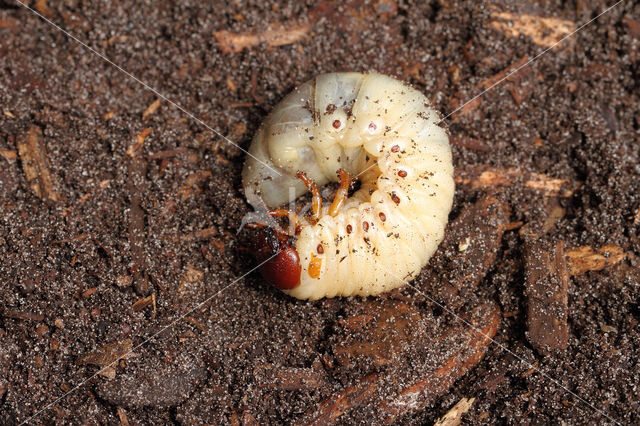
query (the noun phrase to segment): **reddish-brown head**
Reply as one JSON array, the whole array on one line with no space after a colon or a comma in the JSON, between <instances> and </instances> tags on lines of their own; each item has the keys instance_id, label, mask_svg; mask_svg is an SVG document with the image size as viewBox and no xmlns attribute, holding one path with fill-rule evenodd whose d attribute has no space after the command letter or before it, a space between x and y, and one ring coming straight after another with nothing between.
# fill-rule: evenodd
<instances>
[{"instance_id":1,"label":"reddish-brown head","mask_svg":"<svg viewBox=\"0 0 640 426\"><path fill-rule=\"evenodd\" d=\"M267 282L277 288L283 290L292 289L298 286L300 283L301 268L298 254L295 248L289 244L288 238L276 234L271 230L267 228L259 233L257 240L257 261L264 262L259 268L261 273Z\"/></svg>"}]
</instances>

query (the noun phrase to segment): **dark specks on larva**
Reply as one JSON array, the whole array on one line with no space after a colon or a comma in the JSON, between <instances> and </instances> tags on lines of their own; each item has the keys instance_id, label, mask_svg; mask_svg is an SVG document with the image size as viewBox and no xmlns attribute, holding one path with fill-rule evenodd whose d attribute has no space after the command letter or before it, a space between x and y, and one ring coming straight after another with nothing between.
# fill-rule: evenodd
<instances>
[{"instance_id":1,"label":"dark specks on larva","mask_svg":"<svg viewBox=\"0 0 640 426\"><path fill-rule=\"evenodd\" d=\"M280 241L289 245L292 255L300 248L300 283L284 292L302 299L355 295L375 295L403 285L404 281L397 277L415 277L432 255L443 236L443 231L434 232L416 219L416 212L424 211L420 218L439 222L437 229L444 229L453 197L453 179L451 164L446 164L446 175L439 166L452 157L447 143L433 144L434 137L443 142L448 138L446 131L429 121L437 112L430 107L424 95L394 79L377 74L336 73L322 75L304 85L278 105L254 139L251 153L258 152L258 158L248 158L243 174L243 184L250 200L259 197L277 218L285 223L293 216L282 206L289 202L289 182L295 181L299 171L322 181L336 181L334 166L348 168L350 176L359 176L362 186L351 195L341 181L342 196L328 205L321 195L315 196L313 212L296 218L299 232L292 235L280 235ZM418 262L396 262L395 256L405 257L409 249ZM422 183L438 172L438 186ZM412 191L426 192L424 188L434 197L414 197ZM305 182L306 188L316 194L320 193L319 188ZM376 275L361 272L371 270L395 271ZM402 241L421 241L418 247L410 247ZM385 239L399 240L391 244L384 244ZM286 176L275 174L272 170L284 171ZM373 262L379 262L383 267L373 267ZM286 111L294 111L295 117ZM368 169L377 163L379 167Z\"/></svg>"}]
</instances>

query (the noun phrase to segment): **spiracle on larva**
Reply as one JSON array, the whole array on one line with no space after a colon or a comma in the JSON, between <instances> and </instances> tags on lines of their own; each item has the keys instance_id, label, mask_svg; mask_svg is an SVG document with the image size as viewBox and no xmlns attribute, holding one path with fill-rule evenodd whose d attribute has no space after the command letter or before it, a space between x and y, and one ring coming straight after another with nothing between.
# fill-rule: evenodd
<instances>
[{"instance_id":1,"label":"spiracle on larva","mask_svg":"<svg viewBox=\"0 0 640 426\"><path fill-rule=\"evenodd\" d=\"M279 253L261 266L262 275L272 284L292 296L301 299L357 295L376 295L398 287L418 274L441 242L453 200L454 188L452 157L447 132L439 124L439 115L420 92L393 78L375 73L331 73L320 75L297 88L278 104L254 137L243 172L243 185L248 201L257 208L270 208L269 216L287 216L296 230L289 235L266 228L258 257L264 259ZM309 190L313 193L312 214L306 218L279 207ZM331 181L342 182L333 202L324 204L317 188ZM361 186L353 195L347 196L353 176L359 177Z\"/></svg>"}]
</instances>

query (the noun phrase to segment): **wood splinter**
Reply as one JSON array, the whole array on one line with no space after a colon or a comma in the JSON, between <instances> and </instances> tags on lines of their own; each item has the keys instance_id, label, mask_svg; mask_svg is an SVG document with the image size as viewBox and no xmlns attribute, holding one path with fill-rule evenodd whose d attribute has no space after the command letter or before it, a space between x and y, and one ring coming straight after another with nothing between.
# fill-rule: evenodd
<instances>
[{"instance_id":1,"label":"wood splinter","mask_svg":"<svg viewBox=\"0 0 640 426\"><path fill-rule=\"evenodd\" d=\"M565 255L564 242L560 241L554 244L547 243L542 240L529 241L525 242L524 256L525 260L525 281L527 300L527 318L528 338L533 347L541 354L548 355L566 349L568 338L568 295L569 271Z\"/></svg>"},{"instance_id":2,"label":"wood splinter","mask_svg":"<svg viewBox=\"0 0 640 426\"><path fill-rule=\"evenodd\" d=\"M563 179L553 178L543 174L530 172L524 170L516 167L500 168L496 168L485 165L473 165L464 169L456 171L455 182L462 185L469 186L474 189L490 187L512 186L519 184L531 189L540 191L546 196L565 198L571 197L578 186L578 183Z\"/></svg>"},{"instance_id":3,"label":"wood splinter","mask_svg":"<svg viewBox=\"0 0 640 426\"><path fill-rule=\"evenodd\" d=\"M25 134L18 138L17 146L23 169L26 179L30 187L39 198L54 201L59 201L60 197L55 188L57 186L55 176L50 172L46 146L44 142L42 130L36 126L31 126Z\"/></svg>"},{"instance_id":4,"label":"wood splinter","mask_svg":"<svg viewBox=\"0 0 640 426\"><path fill-rule=\"evenodd\" d=\"M224 30L215 32L214 36L219 44L219 47L222 52L227 54L240 52L246 48L254 47L264 43L270 47L274 47L292 44L302 39L309 32L310 28L308 24L297 24L287 27L282 24L272 24L268 29L262 32L254 32L250 31L239 33L235 33Z\"/></svg>"}]
</instances>

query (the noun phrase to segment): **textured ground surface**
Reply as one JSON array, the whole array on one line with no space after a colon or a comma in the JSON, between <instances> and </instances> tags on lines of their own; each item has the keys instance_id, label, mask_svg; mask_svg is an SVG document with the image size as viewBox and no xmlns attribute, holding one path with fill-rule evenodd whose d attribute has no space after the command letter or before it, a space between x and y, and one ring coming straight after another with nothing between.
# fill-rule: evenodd
<instances>
[{"instance_id":1,"label":"textured ground surface","mask_svg":"<svg viewBox=\"0 0 640 426\"><path fill-rule=\"evenodd\" d=\"M252 267L247 233L235 234L248 208L239 185L244 154L165 101L154 105L156 96L25 9L7 0L0 1L0 408L0 424L18 423L39 412L33 423L265 423L288 422L326 415L325 420L348 422L377 416L402 422L433 422L464 397L476 397L464 418L465 423L640 422L640 330L640 235L640 122L638 93L640 9L628 0L518 74L448 118L457 173L473 175L473 167L492 167L509 185L459 184L451 220L474 206L494 205L486 224L461 219L454 235L468 233L486 244L465 280L455 280L460 261L453 239L412 284L382 299L337 299L310 303L292 300L265 285L256 273L237 280ZM506 69L545 49L565 24L570 29L594 17L608 5L598 1L540 1L529 4L438 1L304 2L234 1L225 6L205 6L203 2L131 1L101 3L33 1L41 13L245 148L262 119L287 92L320 72L376 70L406 80L425 93L445 116L498 79ZM525 226L552 216L539 240L546 243L562 240L567 248L617 246L627 258L601 270L573 274L568 283L567 348L545 355L527 339L527 263ZM262 42L239 52L223 51L219 32L262 34ZM398 391L417 383L438 390L390 407ZM560 180L561 193L527 184L528 175ZM94 378L96 371L133 347L135 354ZM450 282L463 289L455 295L433 288L434 280ZM494 331L497 344L481 341L472 330ZM84 384L47 410L38 411L79 384ZM443 301L445 309L424 298L421 291ZM542 29L540 17L559 19ZM431 384L443 365L448 375ZM289 32L280 40L267 30Z\"/></svg>"}]
</instances>

